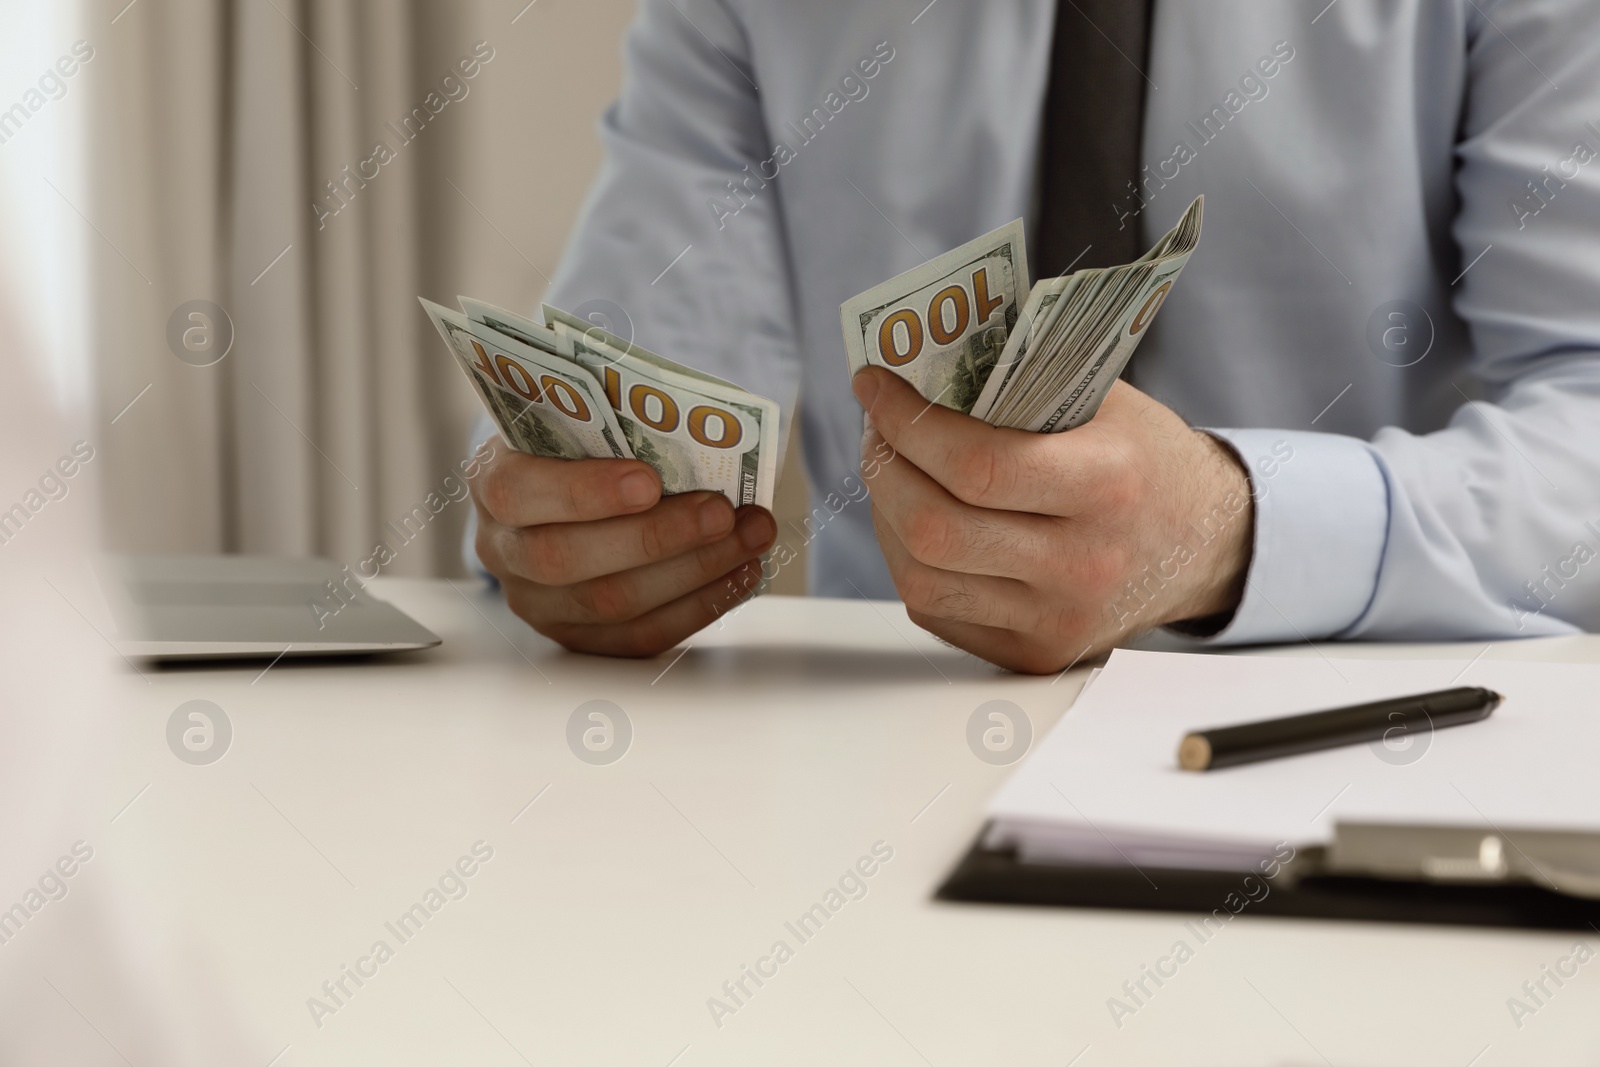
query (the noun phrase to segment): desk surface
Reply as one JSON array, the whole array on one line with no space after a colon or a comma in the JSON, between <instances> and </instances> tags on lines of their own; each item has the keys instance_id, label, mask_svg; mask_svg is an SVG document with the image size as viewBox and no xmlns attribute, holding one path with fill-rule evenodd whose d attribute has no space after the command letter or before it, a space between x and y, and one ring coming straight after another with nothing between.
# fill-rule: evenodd
<instances>
[{"instance_id":1,"label":"desk surface","mask_svg":"<svg viewBox=\"0 0 1600 1067\"><path fill-rule=\"evenodd\" d=\"M967 721L979 703L1005 698L1025 709L1037 737L1063 713L1087 675L1083 668L1054 679L1010 676L931 640L896 605L767 597L663 658L635 663L568 655L525 629L494 598L467 583L385 581L374 588L445 638L441 649L384 660L173 670L118 681L116 755L101 789L108 814L94 863L119 886L119 921L195 981L205 1014L226 1019L261 1065L462 1063L751 1064L1432 1064L1593 1063L1600 1041L1600 964L1584 967L1517 1023L1506 1002L1570 952L1573 936L1240 918L1214 937L1118 1026L1107 1002L1187 934L1184 916L947 905L929 895L978 830L983 804L1007 773L968 748ZM1337 654L1600 660L1600 636L1489 646L1340 647ZM166 729L175 708L195 699L223 708L234 734L219 762L190 766L169 750ZM585 763L568 743L568 718L588 700L613 701L633 730L625 756L610 764ZM878 847L861 895L798 937L792 925ZM477 843L492 852L414 927L393 927ZM64 989L116 1046L106 990ZM341 968L368 972L358 986Z\"/></svg>"}]
</instances>

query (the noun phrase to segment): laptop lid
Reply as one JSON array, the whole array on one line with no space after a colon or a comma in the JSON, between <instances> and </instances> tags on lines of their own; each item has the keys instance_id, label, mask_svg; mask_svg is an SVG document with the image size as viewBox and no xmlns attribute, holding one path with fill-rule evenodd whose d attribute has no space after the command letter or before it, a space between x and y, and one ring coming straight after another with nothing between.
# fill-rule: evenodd
<instances>
[{"instance_id":1,"label":"laptop lid","mask_svg":"<svg viewBox=\"0 0 1600 1067\"><path fill-rule=\"evenodd\" d=\"M359 579L327 560L234 556L125 555L108 557L99 568L101 584L118 630L115 642L125 656L144 659L257 658L396 652L437 646L442 640L389 603L370 594Z\"/></svg>"}]
</instances>

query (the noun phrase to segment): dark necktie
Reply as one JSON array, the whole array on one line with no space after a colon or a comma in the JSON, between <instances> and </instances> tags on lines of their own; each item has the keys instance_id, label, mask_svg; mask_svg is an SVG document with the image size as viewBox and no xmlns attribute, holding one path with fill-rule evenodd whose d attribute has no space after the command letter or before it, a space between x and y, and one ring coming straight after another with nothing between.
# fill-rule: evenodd
<instances>
[{"instance_id":1,"label":"dark necktie","mask_svg":"<svg viewBox=\"0 0 1600 1067\"><path fill-rule=\"evenodd\" d=\"M1133 261L1140 253L1138 215L1118 216L1139 206L1128 183L1138 184L1150 29L1153 0L1058 0L1041 143L1040 223L1033 268L1037 278L1056 276L1067 270L1117 265Z\"/></svg>"}]
</instances>

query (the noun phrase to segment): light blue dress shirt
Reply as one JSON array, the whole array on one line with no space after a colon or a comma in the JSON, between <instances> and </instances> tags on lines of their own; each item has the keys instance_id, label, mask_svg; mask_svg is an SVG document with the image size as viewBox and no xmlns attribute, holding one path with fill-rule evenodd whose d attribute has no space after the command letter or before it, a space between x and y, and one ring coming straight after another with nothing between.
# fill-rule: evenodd
<instances>
[{"instance_id":1,"label":"light blue dress shirt","mask_svg":"<svg viewBox=\"0 0 1600 1067\"><path fill-rule=\"evenodd\" d=\"M1141 188L1105 206L1153 241L1198 193L1208 197L1201 246L1135 360L1135 383L1197 425L1217 428L1250 467L1258 511L1245 600L1217 641L1239 643L1329 638L1460 639L1567 633L1600 625L1600 106L1600 4L1592 0L1160 0L1153 25ZM861 423L841 345L838 305L849 296L1015 217L1037 218L1037 151L1056 0L806 0L645 0L626 42L627 83L601 125L606 160L547 299L627 320L640 343L795 406L816 509L806 532L783 531L792 547L810 537L812 591L826 595L895 596L856 477Z\"/></svg>"}]
</instances>

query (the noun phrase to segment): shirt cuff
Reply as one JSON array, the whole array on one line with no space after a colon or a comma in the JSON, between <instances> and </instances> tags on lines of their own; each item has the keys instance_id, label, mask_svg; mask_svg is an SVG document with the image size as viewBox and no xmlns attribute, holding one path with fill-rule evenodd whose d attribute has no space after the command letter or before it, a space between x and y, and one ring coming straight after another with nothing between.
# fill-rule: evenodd
<instances>
[{"instance_id":1,"label":"shirt cuff","mask_svg":"<svg viewBox=\"0 0 1600 1067\"><path fill-rule=\"evenodd\" d=\"M1224 429L1207 431L1231 446L1248 469L1255 506L1253 551L1243 598L1229 623L1203 642L1210 645L1284 642L1330 638L1348 629L1365 613L1374 595L1387 539L1389 504L1386 478L1366 442L1354 437L1311 432L1258 429Z\"/></svg>"}]
</instances>

